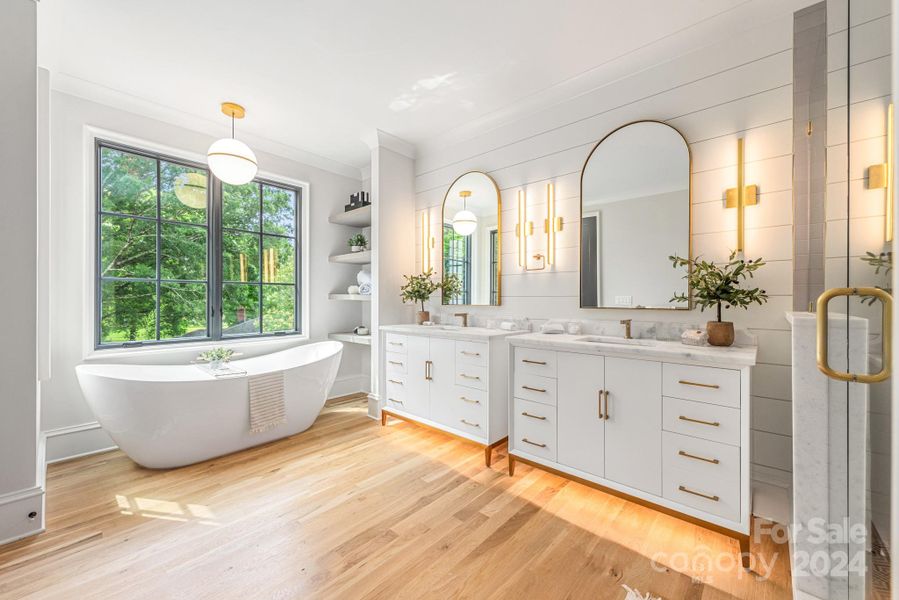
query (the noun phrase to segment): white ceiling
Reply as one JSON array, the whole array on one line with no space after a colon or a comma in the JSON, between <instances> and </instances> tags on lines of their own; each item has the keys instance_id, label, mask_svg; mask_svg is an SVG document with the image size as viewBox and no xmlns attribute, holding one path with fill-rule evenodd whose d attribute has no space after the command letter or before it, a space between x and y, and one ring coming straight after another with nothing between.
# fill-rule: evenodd
<instances>
[{"instance_id":1,"label":"white ceiling","mask_svg":"<svg viewBox=\"0 0 899 600\"><path fill-rule=\"evenodd\" d=\"M707 39L688 39L698 23L729 19L753 3L776 5L772 0L478 0L385 0L376 2L359 0L156 0L152 2L124 2L120 0L42 0L39 5L39 63L50 70L54 87L87 96L140 99L146 105L225 125L217 106L225 99L245 104L248 115L237 131L358 168L369 162L369 152L361 137L376 127L416 145L543 93L614 60L625 61L655 41L683 35L685 45L701 46Z\"/></svg>"}]
</instances>

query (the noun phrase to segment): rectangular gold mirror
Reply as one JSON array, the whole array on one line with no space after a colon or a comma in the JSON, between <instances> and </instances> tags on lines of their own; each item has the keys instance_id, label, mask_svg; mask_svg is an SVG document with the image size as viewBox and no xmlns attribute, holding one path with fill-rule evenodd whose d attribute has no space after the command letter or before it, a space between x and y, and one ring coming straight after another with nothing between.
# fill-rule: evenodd
<instances>
[{"instance_id":1,"label":"rectangular gold mirror","mask_svg":"<svg viewBox=\"0 0 899 600\"><path fill-rule=\"evenodd\" d=\"M501 305L502 239L501 198L498 186L490 176L481 172L474 171L463 174L454 181L445 195L442 213L442 249L444 277L455 276L458 280L458 292L454 294L443 293L443 305Z\"/></svg>"}]
</instances>

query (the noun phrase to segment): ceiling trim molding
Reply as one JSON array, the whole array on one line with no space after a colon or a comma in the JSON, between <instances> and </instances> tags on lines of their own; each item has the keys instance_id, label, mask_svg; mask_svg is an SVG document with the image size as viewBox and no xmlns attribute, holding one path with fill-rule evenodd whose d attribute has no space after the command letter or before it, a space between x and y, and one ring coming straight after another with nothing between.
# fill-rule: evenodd
<instances>
[{"instance_id":1,"label":"ceiling trim molding","mask_svg":"<svg viewBox=\"0 0 899 600\"><path fill-rule=\"evenodd\" d=\"M398 137L379 129L375 129L362 136L362 141L366 143L371 150L379 148L386 148L414 160L416 156L416 149L414 145Z\"/></svg>"},{"instance_id":2,"label":"ceiling trim molding","mask_svg":"<svg viewBox=\"0 0 899 600\"><path fill-rule=\"evenodd\" d=\"M225 130L221 121L195 115L144 99L64 73L53 73L51 80L51 90L63 93L163 122L217 138L222 136ZM296 147L243 131L240 139L255 149L345 177L362 180L362 172L360 168Z\"/></svg>"}]
</instances>

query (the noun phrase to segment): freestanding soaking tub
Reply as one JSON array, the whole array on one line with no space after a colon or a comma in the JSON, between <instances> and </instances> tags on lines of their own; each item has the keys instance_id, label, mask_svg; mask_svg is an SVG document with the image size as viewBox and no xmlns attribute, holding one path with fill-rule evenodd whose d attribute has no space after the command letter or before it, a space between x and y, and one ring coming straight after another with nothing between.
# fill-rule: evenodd
<instances>
[{"instance_id":1,"label":"freestanding soaking tub","mask_svg":"<svg viewBox=\"0 0 899 600\"><path fill-rule=\"evenodd\" d=\"M322 408L336 377L342 352L342 344L333 341L305 345L261 356L231 362L231 366L248 372L244 377L216 378L193 365L85 364L75 367L83 394L102 427L129 457L142 466L157 469L179 467L265 443L303 431L311 426ZM283 370L287 422L262 433L250 434L247 376Z\"/></svg>"}]
</instances>

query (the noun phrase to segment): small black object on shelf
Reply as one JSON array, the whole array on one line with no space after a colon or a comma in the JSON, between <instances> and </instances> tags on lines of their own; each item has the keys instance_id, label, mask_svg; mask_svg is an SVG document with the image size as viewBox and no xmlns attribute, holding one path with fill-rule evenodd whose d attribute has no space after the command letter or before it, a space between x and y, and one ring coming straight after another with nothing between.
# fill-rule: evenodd
<instances>
[{"instance_id":1,"label":"small black object on shelf","mask_svg":"<svg viewBox=\"0 0 899 600\"><path fill-rule=\"evenodd\" d=\"M366 206L371 204L370 198L370 194L363 191L361 191L350 195L350 203L345 205L345 212L348 212L352 210Z\"/></svg>"}]
</instances>

